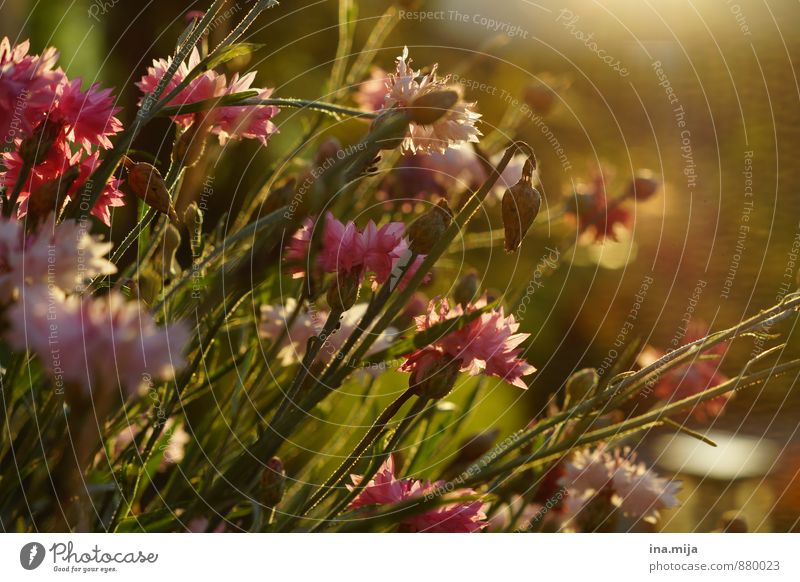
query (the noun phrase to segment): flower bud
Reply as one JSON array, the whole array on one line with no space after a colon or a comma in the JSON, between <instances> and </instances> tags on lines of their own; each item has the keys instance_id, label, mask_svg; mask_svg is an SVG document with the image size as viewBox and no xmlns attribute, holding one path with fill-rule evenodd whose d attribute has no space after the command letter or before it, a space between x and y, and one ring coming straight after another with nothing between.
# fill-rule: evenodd
<instances>
[{"instance_id":1,"label":"flower bud","mask_svg":"<svg viewBox=\"0 0 800 582\"><path fill-rule=\"evenodd\" d=\"M341 143L338 139L331 137L324 140L317 150L314 157L314 165L318 168L324 167L339 158L342 147Z\"/></svg>"},{"instance_id":2,"label":"flower bud","mask_svg":"<svg viewBox=\"0 0 800 582\"><path fill-rule=\"evenodd\" d=\"M55 211L57 215L62 206L67 192L79 175L80 171L77 166L70 166L62 175L55 179L41 185L32 191L27 201L27 216L34 226Z\"/></svg>"},{"instance_id":3,"label":"flower bud","mask_svg":"<svg viewBox=\"0 0 800 582\"><path fill-rule=\"evenodd\" d=\"M275 507L280 503L284 496L286 485L286 473L282 461L277 457L271 457L261 475L260 484L261 502L267 507Z\"/></svg>"},{"instance_id":4,"label":"flower bud","mask_svg":"<svg viewBox=\"0 0 800 582\"><path fill-rule=\"evenodd\" d=\"M525 165L522 176L518 182L506 191L502 199L502 215L505 232L505 248L507 252L513 252L518 249L524 237L536 218L541 204L541 196L532 184L533 166L529 159Z\"/></svg>"},{"instance_id":5,"label":"flower bud","mask_svg":"<svg viewBox=\"0 0 800 582\"><path fill-rule=\"evenodd\" d=\"M628 188L626 196L631 197L638 201L643 201L652 197L658 190L660 186L659 182L651 171L647 170L643 170L636 173Z\"/></svg>"},{"instance_id":6,"label":"flower bud","mask_svg":"<svg viewBox=\"0 0 800 582\"><path fill-rule=\"evenodd\" d=\"M445 90L425 94L415 99L407 109L407 111L412 122L422 125L432 125L444 116L459 100L459 93L454 90Z\"/></svg>"},{"instance_id":7,"label":"flower bud","mask_svg":"<svg viewBox=\"0 0 800 582\"><path fill-rule=\"evenodd\" d=\"M587 368L578 371L571 375L566 383L565 389L566 393L565 398L565 407L579 403L591 397L595 391L599 383L599 377L595 369Z\"/></svg>"},{"instance_id":8,"label":"flower bud","mask_svg":"<svg viewBox=\"0 0 800 582\"><path fill-rule=\"evenodd\" d=\"M392 150L400 147L405 139L408 129L408 117L404 114L393 108L380 112L377 117L373 120L371 127L371 133L381 133L380 138L376 140L375 144L382 150Z\"/></svg>"},{"instance_id":9,"label":"flower bud","mask_svg":"<svg viewBox=\"0 0 800 582\"><path fill-rule=\"evenodd\" d=\"M44 161L49 154L51 149L64 128L64 123L60 121L53 121L46 119L39 124L34 130L32 135L22 140L19 150L19 154L24 163L32 167L37 165Z\"/></svg>"},{"instance_id":10,"label":"flower bud","mask_svg":"<svg viewBox=\"0 0 800 582\"><path fill-rule=\"evenodd\" d=\"M437 206L429 210L414 221L408 228L407 232L410 243L410 248L412 252L421 255L427 255L441 238L449 226L452 220L451 212L446 200L442 198Z\"/></svg>"},{"instance_id":11,"label":"flower bud","mask_svg":"<svg viewBox=\"0 0 800 582\"><path fill-rule=\"evenodd\" d=\"M458 377L462 363L462 359L452 359L437 352L432 352L420 360L411 375L409 383L419 398L427 400L438 400L447 396L452 390Z\"/></svg>"},{"instance_id":12,"label":"flower bud","mask_svg":"<svg viewBox=\"0 0 800 582\"><path fill-rule=\"evenodd\" d=\"M152 268L146 267L140 271L137 280L131 283L132 292L135 291L135 296L148 305L152 305L158 297L163 287L163 281L160 275Z\"/></svg>"},{"instance_id":13,"label":"flower bud","mask_svg":"<svg viewBox=\"0 0 800 582\"><path fill-rule=\"evenodd\" d=\"M333 281L328 289L326 297L328 304L332 311L342 313L348 310L354 305L358 298L361 284L361 274L356 270L348 272L337 273Z\"/></svg>"},{"instance_id":14,"label":"flower bud","mask_svg":"<svg viewBox=\"0 0 800 582\"><path fill-rule=\"evenodd\" d=\"M144 162L135 162L126 156L123 156L122 162L128 173L127 181L132 191L147 204L156 210L167 215L173 224L180 225L176 212L172 206L170 196L160 172L151 164Z\"/></svg>"},{"instance_id":15,"label":"flower bud","mask_svg":"<svg viewBox=\"0 0 800 582\"><path fill-rule=\"evenodd\" d=\"M477 295L480 289L480 282L477 272L473 270L461 277L454 289L453 294L453 299L459 304L464 307L473 302Z\"/></svg>"}]
</instances>

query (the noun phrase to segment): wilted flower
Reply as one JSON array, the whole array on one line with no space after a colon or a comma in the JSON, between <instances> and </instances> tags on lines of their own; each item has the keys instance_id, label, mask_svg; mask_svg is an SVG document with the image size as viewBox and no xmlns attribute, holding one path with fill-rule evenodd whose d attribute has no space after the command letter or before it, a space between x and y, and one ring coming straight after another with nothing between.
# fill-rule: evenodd
<instances>
[{"instance_id":1,"label":"wilted flower","mask_svg":"<svg viewBox=\"0 0 800 582\"><path fill-rule=\"evenodd\" d=\"M448 504L431 509L422 513L404 518L400 522L400 531L426 533L469 533L478 532L486 526L486 517L483 511L483 501L472 501ZM433 483L410 479L397 479L394 460L391 454L351 504L350 508L376 507L398 503L423 496L427 493L436 491L444 486L446 482L438 481ZM471 488L452 491L453 496L466 496L476 494ZM351 474L353 485L347 487L351 490L362 483L363 477Z\"/></svg>"},{"instance_id":2,"label":"wilted flower","mask_svg":"<svg viewBox=\"0 0 800 582\"><path fill-rule=\"evenodd\" d=\"M611 505L610 510L617 508L631 518L653 523L659 516L659 510L677 506L679 502L675 496L680 487L680 482L668 481L660 477L642 463L637 463L635 455L629 449L617 450L612 453L603 447L591 451L578 449L564 466L564 473L559 481L560 485L567 488L569 493L566 504L567 512L570 520L578 520L578 514L597 496L607 497Z\"/></svg>"},{"instance_id":3,"label":"wilted flower","mask_svg":"<svg viewBox=\"0 0 800 582\"><path fill-rule=\"evenodd\" d=\"M430 346L409 355L399 370L413 372L422 361L428 361L433 351L462 361L461 370L473 375L483 374L497 377L523 389L528 389L523 377L537 370L520 357L523 351L519 346L531 334L517 333L519 325L512 314L506 317L501 306L486 313L483 313L461 328L446 335ZM486 301L482 299L464 308L457 306L452 309L446 299L432 301L429 305L428 314L415 318L418 331L422 331L442 322L452 320L478 309L485 307Z\"/></svg>"},{"instance_id":4,"label":"wilted flower","mask_svg":"<svg viewBox=\"0 0 800 582\"><path fill-rule=\"evenodd\" d=\"M466 103L461 98L461 86L449 84L449 77L441 78L437 77L437 65L433 66L431 72L425 76L411 68L406 46L401 56L397 58L396 70L394 74L389 75L384 103L384 109L413 107L414 102L429 94L446 91L455 91L458 99L443 115L430 124L411 123L407 136L401 145L404 152L418 153L445 152L449 147L467 142L477 142L481 133L474 125L481 116L473 110L475 103Z\"/></svg>"}]
</instances>

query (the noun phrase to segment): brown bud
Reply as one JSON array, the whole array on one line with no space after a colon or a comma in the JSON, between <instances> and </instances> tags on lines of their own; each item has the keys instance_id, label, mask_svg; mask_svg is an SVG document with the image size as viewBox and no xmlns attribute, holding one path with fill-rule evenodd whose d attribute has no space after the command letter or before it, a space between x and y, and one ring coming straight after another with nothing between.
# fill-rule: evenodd
<instances>
[{"instance_id":1,"label":"brown bud","mask_svg":"<svg viewBox=\"0 0 800 582\"><path fill-rule=\"evenodd\" d=\"M430 360L426 362L419 362L418 367L411 376L409 381L418 397L427 400L438 400L447 396L452 390L458 377L462 363L462 359L452 359L446 356L436 354L432 354Z\"/></svg>"},{"instance_id":2,"label":"brown bud","mask_svg":"<svg viewBox=\"0 0 800 582\"><path fill-rule=\"evenodd\" d=\"M429 125L433 124L443 117L458 101L459 97L459 93L454 90L445 90L426 94L415 99L407 109L410 119L415 123L422 125Z\"/></svg>"},{"instance_id":3,"label":"brown bud","mask_svg":"<svg viewBox=\"0 0 800 582\"><path fill-rule=\"evenodd\" d=\"M505 248L507 252L513 252L518 249L524 237L536 218L541 204L541 196L532 184L532 165L529 160L525 165L522 177L519 182L507 190L502 199L502 215L505 232Z\"/></svg>"},{"instance_id":4,"label":"brown bud","mask_svg":"<svg viewBox=\"0 0 800 582\"><path fill-rule=\"evenodd\" d=\"M58 213L62 206L67 192L79 175L80 171L77 166L70 166L62 175L55 179L41 185L32 191L28 199L27 206L27 216L34 226L53 212Z\"/></svg>"},{"instance_id":5,"label":"brown bud","mask_svg":"<svg viewBox=\"0 0 800 582\"><path fill-rule=\"evenodd\" d=\"M420 255L427 255L441 238L449 226L452 220L452 215L446 200L442 198L437 206L429 210L414 221L408 228L407 232L410 243L410 247L411 251Z\"/></svg>"},{"instance_id":6,"label":"brown bud","mask_svg":"<svg viewBox=\"0 0 800 582\"><path fill-rule=\"evenodd\" d=\"M128 173L127 181L130 188L135 194L147 204L156 210L167 215L173 224L180 225L176 212L172 205L170 196L160 172L151 164L144 162L135 162L126 156L123 156L122 162Z\"/></svg>"},{"instance_id":7,"label":"brown bud","mask_svg":"<svg viewBox=\"0 0 800 582\"><path fill-rule=\"evenodd\" d=\"M60 121L53 121L46 119L39 124L34 130L32 135L22 140L19 150L19 154L23 161L31 167L39 164L45 160L49 154L52 147L61 133L64 127L64 123Z\"/></svg>"},{"instance_id":8,"label":"brown bud","mask_svg":"<svg viewBox=\"0 0 800 582\"><path fill-rule=\"evenodd\" d=\"M478 275L473 269L460 278L453 291L453 299L463 307L473 302L477 295L480 289L480 283Z\"/></svg>"},{"instance_id":9,"label":"brown bud","mask_svg":"<svg viewBox=\"0 0 800 582\"><path fill-rule=\"evenodd\" d=\"M192 236L196 236L200 234L202 230L204 216L197 203L193 202L189 204L184 212L183 221Z\"/></svg>"},{"instance_id":10,"label":"brown bud","mask_svg":"<svg viewBox=\"0 0 800 582\"><path fill-rule=\"evenodd\" d=\"M279 457L272 457L268 462L262 473L260 481L261 502L267 507L275 507L280 503L284 496L286 485L286 472L282 462Z\"/></svg>"},{"instance_id":11,"label":"brown bud","mask_svg":"<svg viewBox=\"0 0 800 582\"><path fill-rule=\"evenodd\" d=\"M647 170L642 170L636 173L628 188L626 196L631 197L639 201L647 200L651 197L658 191L660 184L651 171Z\"/></svg>"},{"instance_id":12,"label":"brown bud","mask_svg":"<svg viewBox=\"0 0 800 582\"><path fill-rule=\"evenodd\" d=\"M348 273L337 273L334 279L328 289L326 297L328 304L332 311L342 313L348 310L354 305L358 298L361 282L361 274L355 270Z\"/></svg>"},{"instance_id":13,"label":"brown bud","mask_svg":"<svg viewBox=\"0 0 800 582\"><path fill-rule=\"evenodd\" d=\"M331 163L332 160L336 160L341 156L342 148L341 143L338 139L331 137L324 140L317 150L314 157L314 165L318 168L324 167Z\"/></svg>"}]
</instances>

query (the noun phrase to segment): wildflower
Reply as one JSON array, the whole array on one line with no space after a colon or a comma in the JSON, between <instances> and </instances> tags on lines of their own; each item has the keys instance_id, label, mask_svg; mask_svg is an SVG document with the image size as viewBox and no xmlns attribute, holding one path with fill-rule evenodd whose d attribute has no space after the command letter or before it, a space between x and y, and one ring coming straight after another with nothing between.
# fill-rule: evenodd
<instances>
[{"instance_id":1,"label":"wildflower","mask_svg":"<svg viewBox=\"0 0 800 582\"><path fill-rule=\"evenodd\" d=\"M579 450L572 454L572 458L564 464L564 474L559 480L559 484L568 489L567 504L567 512L570 516L568 520L576 520L579 513L597 498L608 500L611 506L608 510L618 509L626 515L634 519L654 523L659 516L659 510L677 506L679 502L675 496L680 487L679 483L661 478L642 463L637 463L635 455L628 448L609 452L604 446L591 451Z\"/></svg>"},{"instance_id":2,"label":"wildflower","mask_svg":"<svg viewBox=\"0 0 800 582\"><path fill-rule=\"evenodd\" d=\"M320 264L326 272L349 272L363 267L365 250L363 238L352 220L344 224L339 221L329 212L326 216L322 244L319 257Z\"/></svg>"},{"instance_id":3,"label":"wildflower","mask_svg":"<svg viewBox=\"0 0 800 582\"><path fill-rule=\"evenodd\" d=\"M567 214L573 216L577 223L578 229L581 234L586 233L596 242L601 242L607 238L613 241L618 241L615 231L618 225L629 228L632 218L631 213L620 205L621 199L609 200L606 193L606 189L609 179L608 173L601 168L594 175L589 185L579 185L578 189L566 210Z\"/></svg>"},{"instance_id":4,"label":"wildflower","mask_svg":"<svg viewBox=\"0 0 800 582\"><path fill-rule=\"evenodd\" d=\"M270 120L280 112L278 107L261 105L233 105L216 108L209 112L206 121L210 132L218 136L219 144L224 145L229 139L256 139L265 145L269 136L277 132L277 128ZM219 74L213 71L205 71L194 79L170 101L168 105L183 105L250 90L257 91L256 99L267 99L272 93L272 89L251 88L255 75L254 71L242 76L234 74L229 83L224 74ZM136 85L145 95L154 91L170 66L172 59L156 59ZM186 62L181 63L175 74L167 84L165 94L170 92L179 85L200 62L200 54L195 47ZM190 126L195 120L194 114L181 114L172 117L173 121L185 127Z\"/></svg>"},{"instance_id":5,"label":"wildflower","mask_svg":"<svg viewBox=\"0 0 800 582\"><path fill-rule=\"evenodd\" d=\"M656 398L670 402L675 402L702 392L727 381L728 377L719 371L719 361L727 352L727 345L718 344L705 352L706 355L715 356L719 359L697 359L669 370L663 374L653 388L653 393ZM721 415L727 403L733 396L735 392L729 392L696 404L690 412L700 423ZM700 339L708 334L708 326L703 322L694 322L689 326L681 344L685 345ZM646 366L663 356L663 352L649 346L638 358L639 365Z\"/></svg>"},{"instance_id":6,"label":"wildflower","mask_svg":"<svg viewBox=\"0 0 800 582\"><path fill-rule=\"evenodd\" d=\"M518 347L531 334L517 333L519 326L512 314L506 317L501 306L496 309L481 314L463 327L444 336L430 346L417 351L407 356L407 361L401 366L400 371L412 372L423 362L429 359L431 350L462 361L461 371L474 375L483 374L500 378L507 382L523 389L528 389L522 377L535 372L535 368L519 357L523 350ZM415 318L417 330L424 331L439 323L455 319L485 306L486 300L482 299L464 308L458 306L451 308L447 299L430 301L427 314Z\"/></svg>"},{"instance_id":7,"label":"wildflower","mask_svg":"<svg viewBox=\"0 0 800 582\"><path fill-rule=\"evenodd\" d=\"M108 136L113 135L121 131L123 127L121 121L114 116L122 109L113 105L113 98L111 94L111 89L100 90L97 84L92 84L86 92L81 90L81 79L77 78L71 81L66 81L60 85L57 100L57 105L51 113L51 119L65 123L68 140L84 148L87 153L91 153L93 145L109 150L112 146Z\"/></svg>"},{"instance_id":8,"label":"wildflower","mask_svg":"<svg viewBox=\"0 0 800 582\"><path fill-rule=\"evenodd\" d=\"M460 86L449 84L449 77L441 78L437 77L437 65L433 66L431 72L426 75L412 69L408 57L408 48L405 47L401 56L397 58L395 74L389 75L383 109L413 107L415 101L430 94L448 91L456 92L456 101L444 114L429 124L412 123L401 147L403 152L420 153L445 152L449 147L467 142L477 142L481 133L474 125L481 116L474 111L474 103L465 103L461 97L462 91Z\"/></svg>"},{"instance_id":9,"label":"wildflower","mask_svg":"<svg viewBox=\"0 0 800 582\"><path fill-rule=\"evenodd\" d=\"M182 351L189 337L188 331L183 325L175 324L165 327L156 326L152 316L136 302L127 302L121 294L114 292L98 298L73 295L66 298L57 288L42 285L25 288L18 301L8 309L8 318L11 329L7 339L15 349L28 350L36 354L55 380L80 386L85 394L90 395L97 391L108 391L118 387L129 395L139 394L152 378L163 380L171 379L184 362Z\"/></svg>"},{"instance_id":10,"label":"wildflower","mask_svg":"<svg viewBox=\"0 0 800 582\"><path fill-rule=\"evenodd\" d=\"M482 500L448 504L428 510L420 514L402 518L399 525L400 531L409 532L444 533L471 533L479 531L487 525ZM391 454L350 505L351 508L374 507L394 504L420 497L444 487L445 481L432 482L409 479L397 479L394 459ZM352 490L363 482L363 476L351 475L352 485L348 485L348 489ZM472 489L461 489L453 492L453 496L465 496L476 494Z\"/></svg>"}]
</instances>

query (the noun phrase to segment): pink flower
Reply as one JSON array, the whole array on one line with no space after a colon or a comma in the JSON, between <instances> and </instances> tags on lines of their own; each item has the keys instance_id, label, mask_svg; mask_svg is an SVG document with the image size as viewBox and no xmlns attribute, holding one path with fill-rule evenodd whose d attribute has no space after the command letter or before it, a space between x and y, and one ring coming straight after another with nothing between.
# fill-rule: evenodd
<instances>
[{"instance_id":1,"label":"pink flower","mask_svg":"<svg viewBox=\"0 0 800 582\"><path fill-rule=\"evenodd\" d=\"M66 81L60 86L57 106L51 114L53 119L65 122L69 140L78 144L84 148L86 152L90 153L93 146L99 146L106 149L112 148L112 144L108 137L121 131L123 127L119 119L114 115L122 109L113 105L113 97L110 89L100 90L97 84L93 84L85 93L81 89L81 78L70 81Z\"/></svg>"},{"instance_id":2,"label":"pink flower","mask_svg":"<svg viewBox=\"0 0 800 582\"><path fill-rule=\"evenodd\" d=\"M403 152L419 153L444 152L450 147L469 142L477 142L481 132L474 126L481 116L473 110L475 103L467 103L460 99L457 103L437 121L430 125L411 124L408 134L401 147ZM449 85L449 77L441 78L437 77L437 65L433 66L430 73L424 76L410 67L407 46L401 56L397 58L395 73L390 75L387 82L387 91L384 103L384 109L409 107L417 98L430 93L446 90L456 91L460 95L463 89L458 85Z\"/></svg>"},{"instance_id":3,"label":"pink flower","mask_svg":"<svg viewBox=\"0 0 800 582\"><path fill-rule=\"evenodd\" d=\"M397 222L387 223L379 229L371 219L361 234L364 249L363 260L367 270L374 272L378 281L382 282L388 279L397 260L404 249L400 248L405 227L403 223Z\"/></svg>"},{"instance_id":4,"label":"pink flower","mask_svg":"<svg viewBox=\"0 0 800 582\"><path fill-rule=\"evenodd\" d=\"M58 57L58 52L52 48L47 48L41 56L27 55L30 44L28 40L12 47L8 38L4 37L0 42L0 139L8 143L30 134L33 128L52 107L56 99L56 91L64 76L62 71L54 70Z\"/></svg>"},{"instance_id":5,"label":"pink flower","mask_svg":"<svg viewBox=\"0 0 800 582\"><path fill-rule=\"evenodd\" d=\"M399 370L413 372L425 350L434 349L454 359L458 358L462 360L462 370L472 375L483 374L500 378L507 382L526 390L528 385L521 379L537 370L520 357L523 350L518 347L531 334L517 333L519 326L513 315L506 317L502 307L482 314L460 329L446 335L431 346L407 356L407 360ZM441 322L452 320L486 305L485 298L467 307L466 311L460 306L451 308L447 299L431 301L427 314L415 318L418 331L426 330Z\"/></svg>"},{"instance_id":6,"label":"pink flower","mask_svg":"<svg viewBox=\"0 0 800 582\"><path fill-rule=\"evenodd\" d=\"M702 360L698 358L668 371L657 381L653 392L656 398L670 402L676 402L714 387L729 379L719 371L720 361L726 354L728 347L724 344L719 344L704 353L717 356L719 360ZM705 422L722 414L727 403L735 394L731 391L715 398L698 403L690 411L698 422ZM698 340L708 334L708 326L703 322L694 322L688 328L680 345L685 345ZM639 357L638 364L646 366L664 355L662 351L648 347Z\"/></svg>"},{"instance_id":7,"label":"pink flower","mask_svg":"<svg viewBox=\"0 0 800 582\"><path fill-rule=\"evenodd\" d=\"M58 180L68 168L75 165L79 167L78 177L67 192L67 198L72 199L79 194L91 174L100 163L98 151L88 155L81 149L72 155L65 139L61 139L54 144L47 158L43 162L31 169L19 197L19 205L16 216L21 219L27 214L27 200L30 194L46 183ZM122 181L112 176L104 186L91 212L95 216L109 227L111 223L110 208L124 206L124 195L120 188ZM23 165L22 159L17 152L5 152L2 157L6 171L0 173L0 184L10 188L15 184Z\"/></svg>"},{"instance_id":8,"label":"pink flower","mask_svg":"<svg viewBox=\"0 0 800 582\"><path fill-rule=\"evenodd\" d=\"M268 137L279 130L270 120L280 112L276 106L251 105L249 106L226 106L211 110L207 121L210 132L218 136L219 143L224 145L229 139L256 139L266 146ZM168 105L182 105L249 90L258 90L257 99L267 99L272 93L272 89L250 88L256 74L252 72L240 77L236 73L228 84L225 75L211 71L207 71L193 79ZM154 60L153 65L136 85L145 94L152 93L166 73L172 61L171 58ZM187 62L181 63L175 74L168 83L164 95L168 94L186 78L191 70L199 64L200 60L199 52L194 47ZM187 127L192 124L195 118L194 114L185 114L172 117L174 122Z\"/></svg>"},{"instance_id":9,"label":"pink flower","mask_svg":"<svg viewBox=\"0 0 800 582\"><path fill-rule=\"evenodd\" d=\"M416 515L403 518L400 522L400 530L406 532L443 533L471 533L479 531L487 526L486 517L483 511L483 501L477 500L469 502L453 503L437 507ZM433 483L410 479L400 479L396 477L394 460L391 454L374 476L351 504L350 508L375 507L395 504L422 496L429 492L437 492L445 486L445 482L441 481ZM351 475L353 485L347 487L351 490L362 483L364 477L357 475ZM454 496L475 495L474 491L469 488L453 491Z\"/></svg>"},{"instance_id":10,"label":"pink flower","mask_svg":"<svg viewBox=\"0 0 800 582\"><path fill-rule=\"evenodd\" d=\"M257 139L266 147L268 136L278 132L277 128L270 120L280 112L279 108L275 106L252 105L250 106L230 106L217 108L212 111L210 121L211 127L210 131L218 136L220 144L225 144L228 139ZM248 90L255 77L255 72L251 72L240 78L236 73L223 94L231 94ZM273 89L259 89L258 99L268 99L272 93Z\"/></svg>"},{"instance_id":11,"label":"pink flower","mask_svg":"<svg viewBox=\"0 0 800 582\"><path fill-rule=\"evenodd\" d=\"M569 461L565 463L564 474L559 480L559 484L568 489L568 493L566 506L569 520L573 520L582 509L599 494L610 497L612 506L616 507L631 518L653 523L658 519L660 510L674 507L679 504L676 494L680 487L680 482L668 481L660 477L642 463L636 463L636 456L627 448L610 452L603 446L592 451L577 450Z\"/></svg>"},{"instance_id":12,"label":"pink flower","mask_svg":"<svg viewBox=\"0 0 800 582\"><path fill-rule=\"evenodd\" d=\"M320 265L327 272L350 272L357 268L361 268L364 263L365 245L364 240L354 223L350 221L344 224L337 220L329 211L326 215L325 226L319 258Z\"/></svg>"},{"instance_id":13,"label":"pink flower","mask_svg":"<svg viewBox=\"0 0 800 582\"><path fill-rule=\"evenodd\" d=\"M137 302L128 302L117 291L98 298L74 296L66 297L55 287L37 285L23 289L18 302L8 309L8 319L12 330L6 337L15 349L33 351L57 383L74 383L83 387L86 394L119 388L129 395L138 393L155 379L168 380L184 365L183 350L189 338L189 332L181 323L159 328L149 313Z\"/></svg>"}]
</instances>

